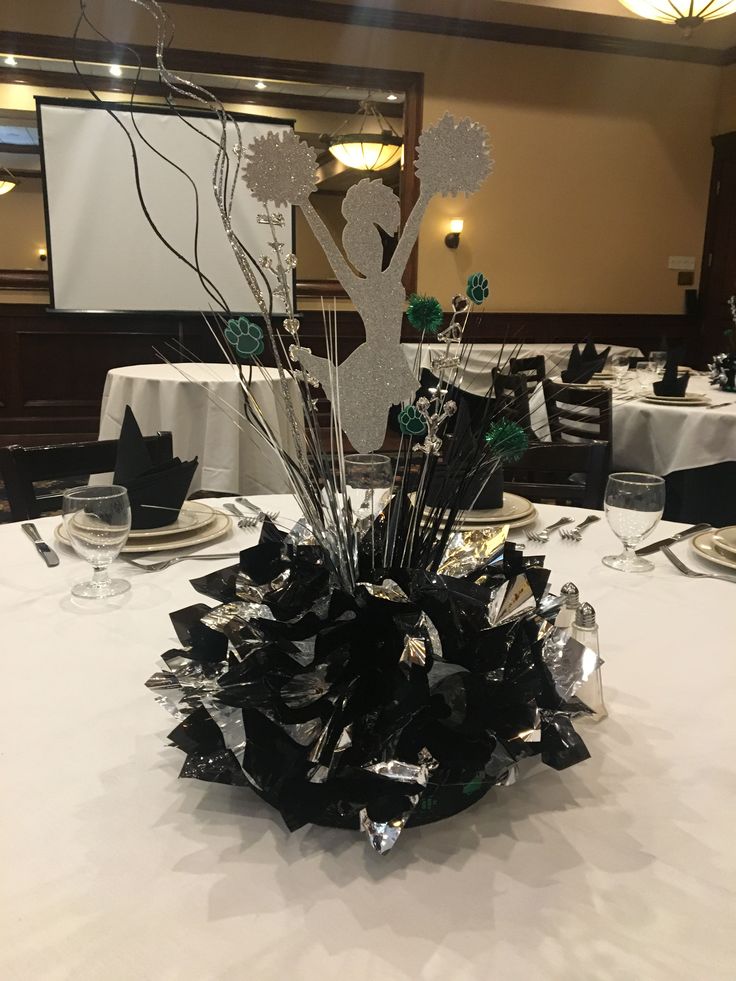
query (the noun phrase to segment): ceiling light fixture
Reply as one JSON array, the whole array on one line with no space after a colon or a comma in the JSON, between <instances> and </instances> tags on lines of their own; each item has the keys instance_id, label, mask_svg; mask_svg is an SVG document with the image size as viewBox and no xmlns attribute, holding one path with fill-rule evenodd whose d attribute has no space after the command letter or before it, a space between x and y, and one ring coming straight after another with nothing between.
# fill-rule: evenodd
<instances>
[{"instance_id":1,"label":"ceiling light fixture","mask_svg":"<svg viewBox=\"0 0 736 981\"><path fill-rule=\"evenodd\" d=\"M352 117L344 121L331 135L322 137L332 155L347 167L362 171L373 172L385 170L399 162L402 154L402 139L371 101L361 101L359 111ZM345 127L350 127L351 132L340 132Z\"/></svg>"},{"instance_id":2,"label":"ceiling light fixture","mask_svg":"<svg viewBox=\"0 0 736 981\"><path fill-rule=\"evenodd\" d=\"M0 196L10 192L17 186L18 182L11 172L5 167L0 173ZM3 174L8 175L4 178Z\"/></svg>"},{"instance_id":3,"label":"ceiling light fixture","mask_svg":"<svg viewBox=\"0 0 736 981\"><path fill-rule=\"evenodd\" d=\"M263 90L267 88L267 84L261 80L260 80L255 83L255 88L259 90Z\"/></svg>"},{"instance_id":4,"label":"ceiling light fixture","mask_svg":"<svg viewBox=\"0 0 736 981\"><path fill-rule=\"evenodd\" d=\"M118 64L110 64L109 67L109 72L111 76L118 77L122 77L123 72L121 66Z\"/></svg>"},{"instance_id":5,"label":"ceiling light fixture","mask_svg":"<svg viewBox=\"0 0 736 981\"><path fill-rule=\"evenodd\" d=\"M11 67L16 67L18 63L15 57L11 55L9 55L4 58L4 65Z\"/></svg>"},{"instance_id":6,"label":"ceiling light fixture","mask_svg":"<svg viewBox=\"0 0 736 981\"><path fill-rule=\"evenodd\" d=\"M619 0L627 9L641 17L675 25L683 30L685 37L689 37L694 29L707 20L713 20L736 13L736 0Z\"/></svg>"},{"instance_id":7,"label":"ceiling light fixture","mask_svg":"<svg viewBox=\"0 0 736 981\"><path fill-rule=\"evenodd\" d=\"M390 101L398 101L398 96L394 93L389 93L387 96L387 100Z\"/></svg>"}]
</instances>

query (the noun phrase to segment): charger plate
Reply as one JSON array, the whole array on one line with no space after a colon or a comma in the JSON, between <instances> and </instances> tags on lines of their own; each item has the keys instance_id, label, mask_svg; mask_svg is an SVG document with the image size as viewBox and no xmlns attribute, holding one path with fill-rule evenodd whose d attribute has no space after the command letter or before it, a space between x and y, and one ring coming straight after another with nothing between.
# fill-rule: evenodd
<instances>
[{"instance_id":1,"label":"charger plate","mask_svg":"<svg viewBox=\"0 0 736 981\"><path fill-rule=\"evenodd\" d=\"M187 531L183 531L158 538L128 541L121 551L125 554L137 554L169 551L207 544L224 536L229 530L231 526L231 518L225 514L213 512L214 516L206 526ZM68 547L73 547L63 523L54 528L55 538Z\"/></svg>"},{"instance_id":2,"label":"charger plate","mask_svg":"<svg viewBox=\"0 0 736 981\"><path fill-rule=\"evenodd\" d=\"M702 557L709 561L736 572L736 558L730 560L717 550L714 542L715 532L705 532L691 539L691 547Z\"/></svg>"},{"instance_id":3,"label":"charger plate","mask_svg":"<svg viewBox=\"0 0 736 981\"><path fill-rule=\"evenodd\" d=\"M683 397L669 396L662 396L654 394L647 394L642 397L643 401L655 404L674 405L701 406L709 405L711 400L708 396L691 393L686 393Z\"/></svg>"}]
</instances>

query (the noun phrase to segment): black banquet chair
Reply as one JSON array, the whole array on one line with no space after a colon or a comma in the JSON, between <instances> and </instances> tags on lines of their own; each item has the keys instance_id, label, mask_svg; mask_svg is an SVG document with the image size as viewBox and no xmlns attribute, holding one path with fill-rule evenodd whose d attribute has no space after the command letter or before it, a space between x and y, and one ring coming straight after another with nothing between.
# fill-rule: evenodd
<instances>
[{"instance_id":1,"label":"black banquet chair","mask_svg":"<svg viewBox=\"0 0 736 981\"><path fill-rule=\"evenodd\" d=\"M26 447L15 445L0 448L0 477L4 482L12 520L16 521L40 518L45 514L60 511L64 494L57 489L36 488L37 484L79 478L83 483L90 475L113 472L115 468L118 440L100 441ZM153 463L164 462L172 457L172 434L167 431L145 438Z\"/></svg>"},{"instance_id":2,"label":"black banquet chair","mask_svg":"<svg viewBox=\"0 0 736 981\"><path fill-rule=\"evenodd\" d=\"M510 358L509 363L509 370L511 374L522 375L527 379L527 387L530 394L534 391L539 383L543 381L546 376L545 356L543 355L515 358Z\"/></svg>"},{"instance_id":3,"label":"black banquet chair","mask_svg":"<svg viewBox=\"0 0 736 981\"><path fill-rule=\"evenodd\" d=\"M601 441L558 443L548 442L531 444L518 463L504 464L504 490L520 494L535 502L554 503L598 510L602 509L608 470L609 445Z\"/></svg>"}]
</instances>

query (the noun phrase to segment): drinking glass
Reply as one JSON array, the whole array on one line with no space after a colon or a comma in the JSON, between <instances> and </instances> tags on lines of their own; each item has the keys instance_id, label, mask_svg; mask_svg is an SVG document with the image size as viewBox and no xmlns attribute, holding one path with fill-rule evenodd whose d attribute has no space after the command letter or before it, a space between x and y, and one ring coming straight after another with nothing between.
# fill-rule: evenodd
<instances>
[{"instance_id":1,"label":"drinking glass","mask_svg":"<svg viewBox=\"0 0 736 981\"><path fill-rule=\"evenodd\" d=\"M131 511L126 489L121 486L105 486L84 486L68 489L63 496L63 522L66 533L77 554L94 567L93 579L75 584L72 589L73 596L94 599L115 596L131 588L127 580L109 578L108 567L118 555L126 541L131 527Z\"/></svg>"},{"instance_id":2,"label":"drinking glass","mask_svg":"<svg viewBox=\"0 0 736 981\"><path fill-rule=\"evenodd\" d=\"M357 521L373 520L382 510L387 500L393 477L390 458L386 455L370 453L372 454L350 454L345 456L345 481L350 501Z\"/></svg>"},{"instance_id":3,"label":"drinking glass","mask_svg":"<svg viewBox=\"0 0 736 981\"><path fill-rule=\"evenodd\" d=\"M653 363L656 374L663 375L667 358L667 351L651 351L649 355L649 362Z\"/></svg>"},{"instance_id":4,"label":"drinking glass","mask_svg":"<svg viewBox=\"0 0 736 981\"><path fill-rule=\"evenodd\" d=\"M636 555L634 550L652 532L662 517L665 501L665 484L663 478L651 474L633 473L616 473L609 476L605 494L605 510L608 523L615 535L623 542L624 550L620 555L605 556L602 560L604 565L626 572L643 572L653 569L652 563Z\"/></svg>"},{"instance_id":5,"label":"drinking glass","mask_svg":"<svg viewBox=\"0 0 736 981\"><path fill-rule=\"evenodd\" d=\"M637 377L639 381L640 388L643 392L650 388L656 369L655 363L651 361L640 361L636 367Z\"/></svg>"},{"instance_id":6,"label":"drinking glass","mask_svg":"<svg viewBox=\"0 0 736 981\"><path fill-rule=\"evenodd\" d=\"M611 368L614 376L615 382L617 386L622 386L625 377L629 369L629 359L627 355L614 355L611 359Z\"/></svg>"}]
</instances>

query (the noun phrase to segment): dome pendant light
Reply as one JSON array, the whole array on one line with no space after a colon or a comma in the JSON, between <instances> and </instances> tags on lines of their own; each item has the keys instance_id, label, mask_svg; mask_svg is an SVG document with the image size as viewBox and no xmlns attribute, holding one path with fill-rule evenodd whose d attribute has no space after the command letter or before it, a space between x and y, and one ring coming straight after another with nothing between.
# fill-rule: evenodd
<instances>
[{"instance_id":1,"label":"dome pendant light","mask_svg":"<svg viewBox=\"0 0 736 981\"><path fill-rule=\"evenodd\" d=\"M627 9L641 17L671 24L675 24L683 30L685 36L689 37L694 29L707 20L713 20L736 13L736 0L619 0Z\"/></svg>"},{"instance_id":2,"label":"dome pendant light","mask_svg":"<svg viewBox=\"0 0 736 981\"><path fill-rule=\"evenodd\" d=\"M347 120L332 134L323 138L333 156L344 165L352 169L368 172L384 171L401 161L403 140L371 101L361 101L359 110L356 115ZM346 127L350 127L351 132L341 132Z\"/></svg>"}]
</instances>

